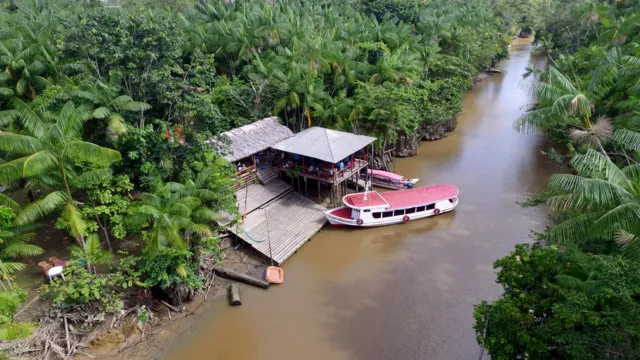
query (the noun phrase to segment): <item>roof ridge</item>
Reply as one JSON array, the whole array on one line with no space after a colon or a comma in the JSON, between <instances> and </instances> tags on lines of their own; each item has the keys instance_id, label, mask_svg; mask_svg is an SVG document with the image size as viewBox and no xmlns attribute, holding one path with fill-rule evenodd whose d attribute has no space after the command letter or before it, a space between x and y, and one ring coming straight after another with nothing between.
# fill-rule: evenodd
<instances>
[{"instance_id":1,"label":"roof ridge","mask_svg":"<svg viewBox=\"0 0 640 360\"><path fill-rule=\"evenodd\" d=\"M325 136L327 140L327 146L328 146L331 157L332 160L335 165L335 159L332 151L330 142L329 141L327 131L329 130L325 128L323 128L324 130Z\"/></svg>"}]
</instances>

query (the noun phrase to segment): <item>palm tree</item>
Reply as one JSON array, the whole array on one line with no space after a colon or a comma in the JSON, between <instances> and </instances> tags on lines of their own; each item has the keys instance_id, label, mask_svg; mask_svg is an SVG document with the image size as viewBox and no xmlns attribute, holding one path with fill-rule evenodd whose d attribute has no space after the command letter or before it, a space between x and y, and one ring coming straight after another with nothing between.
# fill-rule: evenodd
<instances>
[{"instance_id":1,"label":"palm tree","mask_svg":"<svg viewBox=\"0 0 640 360\"><path fill-rule=\"evenodd\" d=\"M135 101L130 97L126 95L119 95L116 89L120 76L116 73L111 73L108 85L92 78L84 81L79 85L77 89L70 92L72 99L77 100L79 99L91 102L92 105L98 107L93 110L91 117L95 119L107 119L107 136L112 142L126 134L126 125L122 113L125 112L142 112L150 109L152 106L144 102Z\"/></svg>"},{"instance_id":2,"label":"palm tree","mask_svg":"<svg viewBox=\"0 0 640 360\"><path fill-rule=\"evenodd\" d=\"M592 119L597 97L595 91L582 91L578 85L552 66L547 73L547 81L535 81L531 83L529 89L537 98L539 107L521 116L514 124L517 131L530 131L538 128L543 129L548 129L556 125L565 125L572 128L570 135L575 142L589 138L593 139L590 143L600 150L607 157L603 145L611 135L611 127L608 120L600 121L594 124Z\"/></svg>"},{"instance_id":3,"label":"palm tree","mask_svg":"<svg viewBox=\"0 0 640 360\"><path fill-rule=\"evenodd\" d=\"M36 256L41 254L45 251L36 245L28 244L28 241L33 238L35 234L33 231L37 226L32 224L21 226L13 226L6 229L0 229L0 285L6 290L5 286L1 280L5 280L9 288L13 288L10 277L17 272L25 268L26 264L14 260L29 256Z\"/></svg>"},{"instance_id":4,"label":"palm tree","mask_svg":"<svg viewBox=\"0 0 640 360\"><path fill-rule=\"evenodd\" d=\"M12 160L0 165L0 183L9 184L22 180L27 181L27 188L35 187L46 191L47 195L27 205L15 218L15 225L25 225L54 212L60 211L70 233L79 241L81 246L85 246L84 238L86 234L87 226L78 208L79 204L75 199L75 191L86 184L105 179L110 173L110 165L121 159L120 152L80 140L84 122L91 117L91 111L87 108L74 106L73 102L68 102L58 111L40 112L16 98L13 110L7 110L9 117L13 117L21 123L23 133L0 132L0 150L8 154Z\"/></svg>"},{"instance_id":5,"label":"palm tree","mask_svg":"<svg viewBox=\"0 0 640 360\"><path fill-rule=\"evenodd\" d=\"M546 202L550 210L570 215L570 219L555 226L549 231L549 241L560 244L576 243L594 236L615 236L617 241L622 245L627 255L636 258L640 258L640 164L636 163L620 169L604 155L590 148L586 153L574 156L570 164L577 171L577 175L571 174L557 174L552 176L548 182L548 190L554 195Z\"/></svg>"},{"instance_id":6,"label":"palm tree","mask_svg":"<svg viewBox=\"0 0 640 360\"><path fill-rule=\"evenodd\" d=\"M209 190L197 187L196 183L190 181L184 184L170 182L161 187L155 194L143 193L134 211L134 216L129 220L140 227L150 226L150 236L147 242L146 250L151 254L155 254L160 250L167 247L183 250L188 249L191 245L192 235L196 234L201 237L212 237L212 232L206 222L215 220L217 214L206 205L206 201L214 200L215 194Z\"/></svg>"}]
</instances>

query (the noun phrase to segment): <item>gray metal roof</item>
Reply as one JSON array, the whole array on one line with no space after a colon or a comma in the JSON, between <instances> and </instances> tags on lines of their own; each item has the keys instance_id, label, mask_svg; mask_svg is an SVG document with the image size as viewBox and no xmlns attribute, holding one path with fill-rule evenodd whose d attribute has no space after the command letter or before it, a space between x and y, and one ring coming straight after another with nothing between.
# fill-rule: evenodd
<instances>
[{"instance_id":1,"label":"gray metal roof","mask_svg":"<svg viewBox=\"0 0 640 360\"><path fill-rule=\"evenodd\" d=\"M311 127L295 135L272 146L272 148L278 150L310 157L332 163L337 163L354 153L362 149L377 139L372 137L318 127Z\"/></svg>"},{"instance_id":2,"label":"gray metal roof","mask_svg":"<svg viewBox=\"0 0 640 360\"><path fill-rule=\"evenodd\" d=\"M281 125L277 117L270 117L255 122L223 133L207 141L210 144L229 161L233 162L265 150L278 142L293 136L293 132L285 126Z\"/></svg>"}]
</instances>

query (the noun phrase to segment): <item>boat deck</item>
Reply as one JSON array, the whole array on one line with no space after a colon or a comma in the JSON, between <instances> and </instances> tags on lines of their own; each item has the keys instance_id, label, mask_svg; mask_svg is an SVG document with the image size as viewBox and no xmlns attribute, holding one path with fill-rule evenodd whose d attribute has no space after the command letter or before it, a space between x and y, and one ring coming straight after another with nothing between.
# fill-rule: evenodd
<instances>
[{"instance_id":1,"label":"boat deck","mask_svg":"<svg viewBox=\"0 0 640 360\"><path fill-rule=\"evenodd\" d=\"M325 225L326 219L323 213L326 209L293 190L290 185L274 177L264 185L256 184L248 187L248 191L242 190L237 192L238 204L241 213L244 213L244 199L247 194L247 214L243 224L237 226L230 226L228 229L259 252L269 258L271 258L280 265ZM271 241L271 257L269 249L269 237ZM268 228L265 214L265 209L268 216Z\"/></svg>"}]
</instances>

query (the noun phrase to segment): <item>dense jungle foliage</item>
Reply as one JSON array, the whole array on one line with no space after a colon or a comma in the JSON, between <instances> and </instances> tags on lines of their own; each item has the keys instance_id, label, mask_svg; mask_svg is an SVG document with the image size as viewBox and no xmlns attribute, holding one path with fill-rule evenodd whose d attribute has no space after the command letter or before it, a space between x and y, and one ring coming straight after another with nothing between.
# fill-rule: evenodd
<instances>
[{"instance_id":1,"label":"dense jungle foliage","mask_svg":"<svg viewBox=\"0 0 640 360\"><path fill-rule=\"evenodd\" d=\"M452 119L461 110L462 96L472 83L472 77L506 55L511 37L532 27L535 7L508 0L346 0L200 0L194 1L98 0L6 0L0 1L0 224L0 284L12 294L3 297L0 339L25 335L32 326L12 322L16 304L25 298L14 283L15 273L25 267L21 259L42 254L43 249L29 243L41 223L51 223L68 234L73 243L66 282L55 280L41 290L59 314L80 309L116 313L129 303L156 296L178 305L201 287L200 262L204 256L219 256L216 219L220 211L237 214L232 190L234 169L205 142L211 136L274 114L295 132L316 125L377 136L379 149L429 123ZM125 239L143 242L143 249L131 255L120 249Z\"/></svg>"},{"instance_id":2,"label":"dense jungle foliage","mask_svg":"<svg viewBox=\"0 0 640 360\"><path fill-rule=\"evenodd\" d=\"M544 3L535 32L537 50L548 57L548 69L527 69L525 85L537 98L537 103L514 124L517 130L541 130L558 143L567 146L571 173L554 175L549 179L544 196L554 224L540 236L540 242L532 246L519 245L512 254L497 261L494 266L498 271L498 281L504 288L502 299L477 305L475 313L478 342L485 347L494 359L637 359L640 355L640 197L640 4L636 1L573 1L561 0Z\"/></svg>"}]
</instances>

